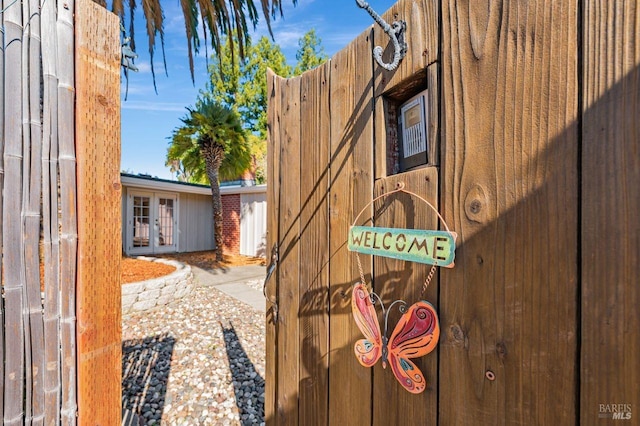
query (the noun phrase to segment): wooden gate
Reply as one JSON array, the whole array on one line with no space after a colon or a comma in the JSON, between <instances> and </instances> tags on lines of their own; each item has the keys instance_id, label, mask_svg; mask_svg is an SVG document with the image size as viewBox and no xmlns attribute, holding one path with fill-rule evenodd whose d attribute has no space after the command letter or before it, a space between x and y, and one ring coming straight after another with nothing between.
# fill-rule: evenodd
<instances>
[{"instance_id":1,"label":"wooden gate","mask_svg":"<svg viewBox=\"0 0 640 426\"><path fill-rule=\"evenodd\" d=\"M640 10L630 1L527 1L401 0L383 16L388 21L407 20L408 53L395 72L384 71L372 60L372 46L390 44L380 27L370 28L323 65L294 79L269 76L268 248L278 252L277 268L268 283L266 420L268 424L332 425L515 424L609 424L615 409L635 418L640 414L639 313L640 229L636 214L640 209L640 128L637 121L640 108ZM354 341L362 337L351 315L351 287L360 280L354 255L346 250L347 231L358 212L374 198L400 183L435 204L459 236L455 269L441 270L425 295L438 309L442 332L437 350L416 362L428 381L427 389L417 396L404 391L389 370L362 368L353 354ZM429 164L399 174L397 117L401 104L424 88L429 90ZM428 268L415 263L361 256L365 275L385 302L400 299L417 301ZM363 223L402 228L436 229L438 223L430 210L409 196L388 198L367 208Z\"/></svg>"}]
</instances>

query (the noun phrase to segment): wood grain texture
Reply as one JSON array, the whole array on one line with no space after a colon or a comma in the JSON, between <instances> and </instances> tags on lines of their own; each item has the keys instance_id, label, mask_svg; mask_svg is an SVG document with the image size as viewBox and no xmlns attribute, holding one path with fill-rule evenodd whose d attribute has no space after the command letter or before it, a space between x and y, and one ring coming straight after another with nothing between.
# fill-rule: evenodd
<instances>
[{"instance_id":1,"label":"wood grain texture","mask_svg":"<svg viewBox=\"0 0 640 426\"><path fill-rule=\"evenodd\" d=\"M120 139L120 38L118 18L90 0L78 0L76 14L76 96L77 101L76 132L76 150L78 174L78 274L77 301L79 308L77 315L78 355L78 424L119 424L121 420L121 297L120 292L121 226Z\"/></svg>"},{"instance_id":2,"label":"wood grain texture","mask_svg":"<svg viewBox=\"0 0 640 426\"><path fill-rule=\"evenodd\" d=\"M272 262L273 249L279 243L280 181L280 167L281 111L280 105L281 99L281 84L283 79L277 76L269 68L267 72L268 104L268 124L267 157L267 206L268 210L267 217L267 261ZM265 420L268 425L275 425L277 381L277 354L278 350L276 329L277 313L277 305L273 303L276 299L278 286L278 270L276 269L266 284L267 304L265 334L266 347L265 388Z\"/></svg>"},{"instance_id":3,"label":"wood grain texture","mask_svg":"<svg viewBox=\"0 0 640 426\"><path fill-rule=\"evenodd\" d=\"M408 53L395 71L387 71L378 65L372 57L375 79L374 91L375 103L375 179L398 173L399 167L397 153L390 155L386 153L398 149L397 116L399 105L426 88L430 89L431 105L437 105L439 97L438 79L439 33L439 2L434 0L419 1L415 0L401 0L382 15L390 24L396 15L398 19L407 21L408 45ZM373 46L387 46L383 58L393 57L392 46L386 33L377 25L373 27L374 37ZM432 120L429 132L429 137L438 133L438 108L433 108L430 112ZM438 148L435 144L429 152L430 164L436 165L438 161L432 162L431 158L437 159L438 155L432 155Z\"/></svg>"},{"instance_id":4,"label":"wood grain texture","mask_svg":"<svg viewBox=\"0 0 640 426\"><path fill-rule=\"evenodd\" d=\"M299 300L300 354L299 381L299 424L328 425L329 361L329 306L328 302L329 290L329 233L328 210L330 123L329 91L330 87L330 60L323 64L301 76L300 118L302 123L300 141L301 146L300 169L300 252L304 254L300 261Z\"/></svg>"},{"instance_id":5,"label":"wood grain texture","mask_svg":"<svg viewBox=\"0 0 640 426\"><path fill-rule=\"evenodd\" d=\"M278 308L277 338L278 342L277 361L277 409L275 425L297 425L299 417L299 390L300 334L298 317L300 298L299 286L300 282L300 183L301 177L300 162L301 148L300 133L301 129L300 94L300 77L282 81L281 117L280 164L284 171L280 184L280 202L279 247L280 258L278 270Z\"/></svg>"},{"instance_id":6,"label":"wood grain texture","mask_svg":"<svg viewBox=\"0 0 640 426\"><path fill-rule=\"evenodd\" d=\"M371 30L364 32L331 59L331 138L329 239L330 255L330 316L329 425L370 425L372 405L371 398L372 375L370 370L362 367L354 355L354 342L361 337L351 312L351 291L354 284L360 281L354 255L347 250L346 243L349 228L356 216L373 197L373 77L371 65ZM371 279L371 257L361 256L363 271L367 278ZM370 222L372 206L362 216L362 222Z\"/></svg>"},{"instance_id":7,"label":"wood grain texture","mask_svg":"<svg viewBox=\"0 0 640 426\"><path fill-rule=\"evenodd\" d=\"M419 73L423 72L427 65L436 61L439 53L439 37L438 33L439 11L439 0L400 0L381 16L390 25L396 20L405 20L407 26L405 39L408 45L408 52L395 71L388 71L380 67L372 58L376 75L376 85L375 96L387 91L402 90L401 86L406 86L406 82L415 78ZM384 48L383 60L388 63L392 62L393 56L393 45L388 36L381 27L376 24L373 28L374 34L374 46L380 46Z\"/></svg>"},{"instance_id":8,"label":"wood grain texture","mask_svg":"<svg viewBox=\"0 0 640 426\"><path fill-rule=\"evenodd\" d=\"M422 393L415 395L408 392L399 384L390 368L383 369L379 362L374 368L373 415L373 425L403 424L436 424L438 394L437 350L425 356L412 360L422 372L427 382L427 387ZM387 307L395 300L404 300L409 305L423 299L429 301L438 309L437 290L437 276L433 279L426 292L422 294L423 285L431 266L376 256L374 260L374 289ZM383 198L375 203L375 226L382 227L421 229L438 229L438 219L435 213L424 203L415 197L402 193ZM399 182L404 183L406 189L424 198L437 208L438 204L438 172L436 168L429 167L377 180L375 184L375 197L393 190ZM400 317L400 312L396 308L389 316L388 338ZM380 322L384 325L384 320L378 310Z\"/></svg>"},{"instance_id":9,"label":"wood grain texture","mask_svg":"<svg viewBox=\"0 0 640 426\"><path fill-rule=\"evenodd\" d=\"M443 335L440 346L440 391L439 424L572 424L576 421L577 377L577 291L578 189L577 66L578 62L577 3L544 1L497 3L486 1L447 0L443 2L443 68L442 209L449 224L459 235L455 269L441 271L440 309ZM487 373L494 373L495 380L488 380Z\"/></svg>"},{"instance_id":10,"label":"wood grain texture","mask_svg":"<svg viewBox=\"0 0 640 426\"><path fill-rule=\"evenodd\" d=\"M441 105L440 100L439 73L440 63L434 63L427 66L427 71L428 105L427 117L428 119L428 127L427 131L428 137L428 166L439 166L440 150L440 109Z\"/></svg>"},{"instance_id":11,"label":"wood grain texture","mask_svg":"<svg viewBox=\"0 0 640 426\"><path fill-rule=\"evenodd\" d=\"M586 425L618 424L610 418L599 418L602 404L628 404L624 411L632 411L630 423L635 422L640 414L640 366L638 355L640 348L640 291L638 284L640 273L640 222L637 217L640 206L640 130L638 123L640 104L640 10L635 2L586 0L583 12L583 59L582 180L582 307L579 423Z\"/></svg>"}]
</instances>

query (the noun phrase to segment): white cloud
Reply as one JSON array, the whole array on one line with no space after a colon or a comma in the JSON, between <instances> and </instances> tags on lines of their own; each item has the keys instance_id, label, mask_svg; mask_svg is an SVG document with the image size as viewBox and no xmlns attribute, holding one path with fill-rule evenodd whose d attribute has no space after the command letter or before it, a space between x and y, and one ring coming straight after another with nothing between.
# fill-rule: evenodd
<instances>
[{"instance_id":1,"label":"white cloud","mask_svg":"<svg viewBox=\"0 0 640 426\"><path fill-rule=\"evenodd\" d=\"M121 103L122 109L138 110L149 111L162 111L181 112L185 112L185 105L181 103L165 102L137 101L126 101Z\"/></svg>"},{"instance_id":2,"label":"white cloud","mask_svg":"<svg viewBox=\"0 0 640 426\"><path fill-rule=\"evenodd\" d=\"M135 65L138 69L138 73L141 74L146 74L151 72L150 62L148 61L137 61L136 60Z\"/></svg>"}]
</instances>

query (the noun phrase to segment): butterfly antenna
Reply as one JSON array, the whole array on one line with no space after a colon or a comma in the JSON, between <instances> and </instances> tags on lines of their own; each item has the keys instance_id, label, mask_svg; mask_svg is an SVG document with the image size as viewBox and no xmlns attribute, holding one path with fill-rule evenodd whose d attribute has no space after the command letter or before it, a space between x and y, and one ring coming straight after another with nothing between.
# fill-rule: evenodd
<instances>
[{"instance_id":1,"label":"butterfly antenna","mask_svg":"<svg viewBox=\"0 0 640 426\"><path fill-rule=\"evenodd\" d=\"M384 335L386 339L388 328L388 317L394 305L399 304L397 303L401 304L400 308L399 309L402 314L406 309L406 302L402 300L396 300L390 305L388 310L385 312L383 308L383 311L385 319L384 326Z\"/></svg>"}]
</instances>

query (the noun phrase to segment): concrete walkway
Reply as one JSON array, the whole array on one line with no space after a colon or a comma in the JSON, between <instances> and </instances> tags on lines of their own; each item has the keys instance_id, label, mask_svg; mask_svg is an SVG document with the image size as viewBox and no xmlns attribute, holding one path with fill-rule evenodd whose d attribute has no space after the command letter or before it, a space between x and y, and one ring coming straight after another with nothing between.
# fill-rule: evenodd
<instances>
[{"instance_id":1,"label":"concrete walkway","mask_svg":"<svg viewBox=\"0 0 640 426\"><path fill-rule=\"evenodd\" d=\"M266 267L258 265L250 265L246 266L240 266L221 269L207 270L192 266L192 271L199 286L212 286L232 297L249 305L258 311L265 312L266 308L266 302L262 292L246 284L248 281L263 281L266 275Z\"/></svg>"}]
</instances>

